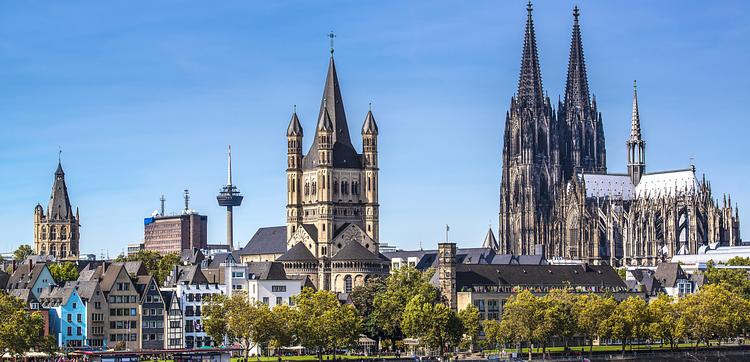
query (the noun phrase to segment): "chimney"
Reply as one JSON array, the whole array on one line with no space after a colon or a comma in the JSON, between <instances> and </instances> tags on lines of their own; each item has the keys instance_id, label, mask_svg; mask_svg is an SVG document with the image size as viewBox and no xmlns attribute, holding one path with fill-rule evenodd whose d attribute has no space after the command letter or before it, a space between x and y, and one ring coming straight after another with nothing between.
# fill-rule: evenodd
<instances>
[{"instance_id":1,"label":"chimney","mask_svg":"<svg viewBox=\"0 0 750 362\"><path fill-rule=\"evenodd\" d=\"M11 274L15 272L17 267L17 261L14 259L13 258L11 265Z\"/></svg>"},{"instance_id":2,"label":"chimney","mask_svg":"<svg viewBox=\"0 0 750 362\"><path fill-rule=\"evenodd\" d=\"M33 261L32 257L28 257L29 272L31 272L31 271L33 267Z\"/></svg>"}]
</instances>

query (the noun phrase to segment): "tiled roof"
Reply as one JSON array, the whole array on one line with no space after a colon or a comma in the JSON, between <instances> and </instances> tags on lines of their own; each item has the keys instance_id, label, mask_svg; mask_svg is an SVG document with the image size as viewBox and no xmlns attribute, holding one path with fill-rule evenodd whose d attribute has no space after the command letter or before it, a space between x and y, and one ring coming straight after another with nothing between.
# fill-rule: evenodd
<instances>
[{"instance_id":1,"label":"tiled roof","mask_svg":"<svg viewBox=\"0 0 750 362\"><path fill-rule=\"evenodd\" d=\"M517 286L528 285L559 286L569 284L573 286L598 286L627 288L625 284L614 269L609 266L603 265L507 265L457 264L456 269L456 280L457 290L475 286Z\"/></svg>"},{"instance_id":2,"label":"tiled roof","mask_svg":"<svg viewBox=\"0 0 750 362\"><path fill-rule=\"evenodd\" d=\"M330 260L341 261L347 261L370 260L380 260L380 258L372 252L370 251L358 242L354 241L350 241L340 250Z\"/></svg>"},{"instance_id":3,"label":"tiled roof","mask_svg":"<svg viewBox=\"0 0 750 362\"><path fill-rule=\"evenodd\" d=\"M286 226L278 226L274 227L267 227L259 228L244 248L240 251L240 255L276 254L283 254L286 250L287 237L286 234Z\"/></svg>"},{"instance_id":4,"label":"tiled roof","mask_svg":"<svg viewBox=\"0 0 750 362\"><path fill-rule=\"evenodd\" d=\"M283 264L276 262L254 262L248 264L248 274L251 279L266 280L288 280L284 269Z\"/></svg>"},{"instance_id":5,"label":"tiled roof","mask_svg":"<svg viewBox=\"0 0 750 362\"><path fill-rule=\"evenodd\" d=\"M285 253L276 260L281 261L318 261L314 256L304 244L300 242Z\"/></svg>"}]
</instances>

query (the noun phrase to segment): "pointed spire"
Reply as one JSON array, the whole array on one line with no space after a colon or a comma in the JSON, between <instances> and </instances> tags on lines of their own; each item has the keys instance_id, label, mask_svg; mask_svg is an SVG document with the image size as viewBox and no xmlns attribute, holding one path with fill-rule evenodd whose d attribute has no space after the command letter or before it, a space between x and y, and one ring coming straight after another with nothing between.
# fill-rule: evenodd
<instances>
[{"instance_id":1,"label":"pointed spire","mask_svg":"<svg viewBox=\"0 0 750 362\"><path fill-rule=\"evenodd\" d=\"M287 132L287 136L290 137L295 136L302 137L303 135L303 130L302 128L296 112L296 106L295 104L293 114L290 120Z\"/></svg>"},{"instance_id":2,"label":"pointed spire","mask_svg":"<svg viewBox=\"0 0 750 362\"><path fill-rule=\"evenodd\" d=\"M325 105L324 107L323 112L318 122L317 129L317 131L321 131L332 132L333 128L334 127L328 112L325 108ZM324 105L325 103L325 98L324 100Z\"/></svg>"},{"instance_id":3,"label":"pointed spire","mask_svg":"<svg viewBox=\"0 0 750 362\"><path fill-rule=\"evenodd\" d=\"M73 216L67 188L65 181L65 174L61 165L61 161L59 157L57 168L55 172L55 179L53 184L47 212L48 216L52 219L59 219L64 220Z\"/></svg>"},{"instance_id":4,"label":"pointed spire","mask_svg":"<svg viewBox=\"0 0 750 362\"><path fill-rule=\"evenodd\" d=\"M527 102L539 107L543 106L543 88L534 29L532 14L532 5L530 0L527 6L527 19L521 67L518 90L518 98L522 103Z\"/></svg>"},{"instance_id":5,"label":"pointed spire","mask_svg":"<svg viewBox=\"0 0 750 362\"><path fill-rule=\"evenodd\" d=\"M637 94L637 84L634 79L633 88L633 100L632 113L631 136L631 140L641 140L641 131L639 114Z\"/></svg>"},{"instance_id":6,"label":"pointed spire","mask_svg":"<svg viewBox=\"0 0 750 362\"><path fill-rule=\"evenodd\" d=\"M371 102L370 104L370 109L369 109L364 122L362 130L362 134L373 135L377 135L378 133L378 127L371 110L372 106Z\"/></svg>"},{"instance_id":7,"label":"pointed spire","mask_svg":"<svg viewBox=\"0 0 750 362\"><path fill-rule=\"evenodd\" d=\"M496 251L497 250L499 249L499 245L497 241L491 228L490 226L489 228L482 245L483 248L488 248Z\"/></svg>"},{"instance_id":8,"label":"pointed spire","mask_svg":"<svg viewBox=\"0 0 750 362\"><path fill-rule=\"evenodd\" d=\"M565 104L569 107L577 107L587 111L589 108L589 91L580 29L579 20L579 10L577 6L573 10L574 21L573 25L568 67L567 80L565 94Z\"/></svg>"},{"instance_id":9,"label":"pointed spire","mask_svg":"<svg viewBox=\"0 0 750 362\"><path fill-rule=\"evenodd\" d=\"M328 112L334 132L333 137L333 143L341 143L353 148L351 144L350 136L338 79L333 55L331 55L325 85L324 92L321 103L321 107L319 115L319 119L323 118L325 111Z\"/></svg>"},{"instance_id":10,"label":"pointed spire","mask_svg":"<svg viewBox=\"0 0 750 362\"><path fill-rule=\"evenodd\" d=\"M227 185L230 186L232 185L232 168L231 149L231 145L229 145L228 148L228 178Z\"/></svg>"}]
</instances>

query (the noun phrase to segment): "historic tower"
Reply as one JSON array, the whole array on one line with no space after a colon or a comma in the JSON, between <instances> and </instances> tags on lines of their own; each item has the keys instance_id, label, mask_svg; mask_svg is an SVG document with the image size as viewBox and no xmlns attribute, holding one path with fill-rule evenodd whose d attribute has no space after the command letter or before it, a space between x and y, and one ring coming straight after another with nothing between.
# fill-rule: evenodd
<instances>
[{"instance_id":1,"label":"historic tower","mask_svg":"<svg viewBox=\"0 0 750 362\"><path fill-rule=\"evenodd\" d=\"M564 100L558 104L558 119L564 122L561 134L563 173L564 180L569 180L581 172L602 174L606 173L606 150L603 126L601 114L597 110L595 97L591 99L589 91L579 20L580 13L577 6L573 10L574 19Z\"/></svg>"},{"instance_id":2,"label":"historic tower","mask_svg":"<svg viewBox=\"0 0 750 362\"><path fill-rule=\"evenodd\" d=\"M62 260L68 259L73 260L78 259L79 253L79 232L80 226L78 208L74 215L65 182L65 174L59 161L46 213L41 205L37 204L34 211L34 243L35 253L41 255L49 255Z\"/></svg>"},{"instance_id":3,"label":"historic tower","mask_svg":"<svg viewBox=\"0 0 750 362\"><path fill-rule=\"evenodd\" d=\"M628 173L634 185L638 185L642 176L645 174L645 142L642 138L640 124L637 95L637 87L634 80L633 106L632 109L631 130L631 134L626 144L628 151Z\"/></svg>"},{"instance_id":4,"label":"historic tower","mask_svg":"<svg viewBox=\"0 0 750 362\"><path fill-rule=\"evenodd\" d=\"M561 183L562 174L559 132L560 127L554 114L548 97L544 94L536 44L532 14L532 7L530 3L527 7L527 18L521 68L517 94L511 98L510 110L506 116L502 164L500 218L499 226L500 248L502 253L533 254L536 244L545 244L549 241L550 217L554 199L554 188Z\"/></svg>"},{"instance_id":5,"label":"historic tower","mask_svg":"<svg viewBox=\"0 0 750 362\"><path fill-rule=\"evenodd\" d=\"M359 260L373 260L376 266L380 267L379 250L378 157L378 127L371 109L366 115L361 129L363 149L361 154L357 151L351 141L333 55L332 49L314 137L308 154L302 155L303 130L295 108L287 129L288 154L287 171L287 247L289 251L281 261L307 261L311 258L318 260L317 274L313 278L318 288L330 290L332 285L336 288L345 289L353 283L348 279L336 280L337 261L352 258ZM354 280L354 285L362 281Z\"/></svg>"}]
</instances>

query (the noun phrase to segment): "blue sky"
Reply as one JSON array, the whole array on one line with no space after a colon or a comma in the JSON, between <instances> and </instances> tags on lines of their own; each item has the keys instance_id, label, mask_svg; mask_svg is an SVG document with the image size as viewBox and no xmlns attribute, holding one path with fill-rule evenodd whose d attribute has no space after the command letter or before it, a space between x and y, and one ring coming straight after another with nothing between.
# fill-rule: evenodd
<instances>
[{"instance_id":1,"label":"blue sky","mask_svg":"<svg viewBox=\"0 0 750 362\"><path fill-rule=\"evenodd\" d=\"M525 17L525 1L339 1L327 2L255 1L140 1L118 2L82 1L0 1L0 244L0 251L10 251L21 243L32 243L33 206L48 200L60 145L71 198L81 213L81 252L118 254L126 244L142 240L142 219L158 208L160 195L166 195L168 212L180 210L182 189L190 188L193 208L209 216L209 242L224 241L224 213L214 198L225 181L226 144L233 144L236 182L245 196L244 205L235 211L235 238L244 244L258 227L284 224L286 147L285 131L294 103L307 133L305 148L309 146L322 91L328 56L327 32L335 30L337 68L354 143L360 145L359 131L370 101L381 130L381 240L404 248L431 247L444 237L444 224L451 224L451 238L462 246L479 245L490 223L496 231L502 129L510 98L516 89ZM535 1L535 22L545 89L554 100L563 92L574 4L579 5L590 86L603 113L610 172L625 171L625 141L628 136L633 80L638 79L642 126L647 145L647 167L650 171L688 167L692 156L700 173L707 173L717 198L730 191L746 228L750 223L750 192L742 180L750 176L746 155L750 65L750 3L739 1L717 4L695 1L652 2Z\"/></svg>"}]
</instances>

